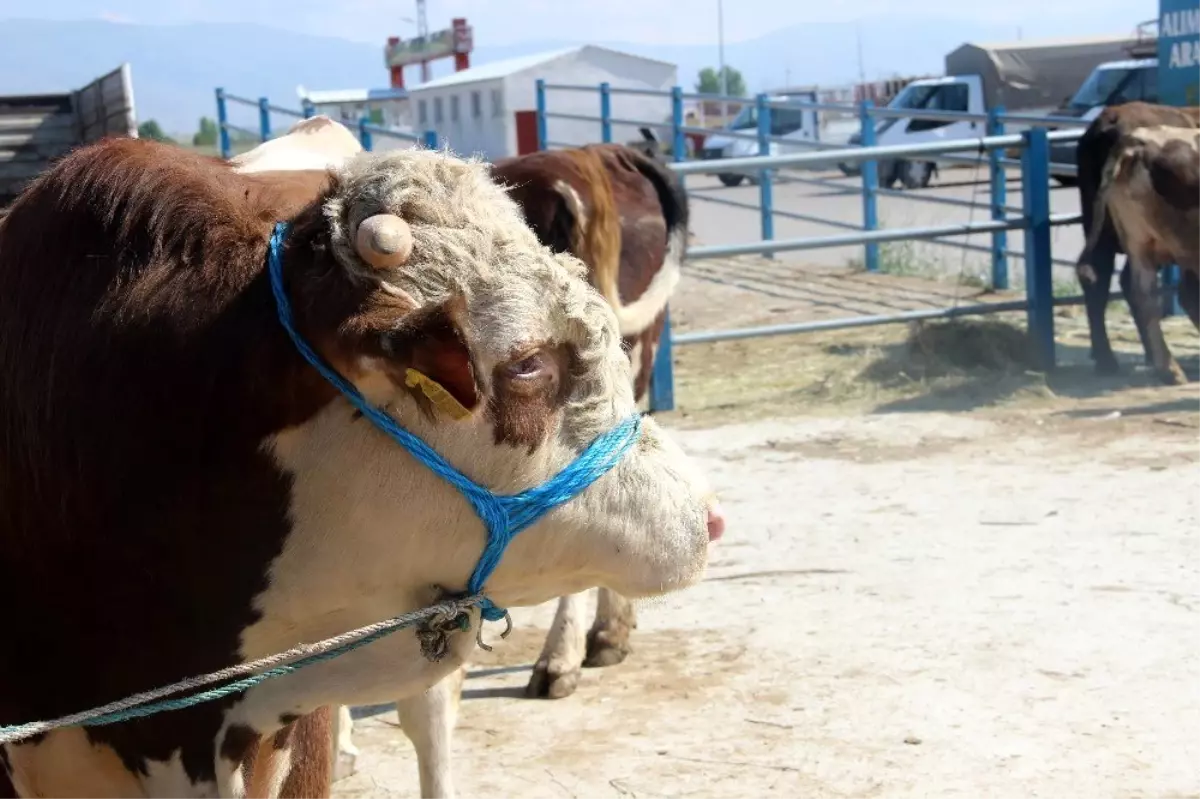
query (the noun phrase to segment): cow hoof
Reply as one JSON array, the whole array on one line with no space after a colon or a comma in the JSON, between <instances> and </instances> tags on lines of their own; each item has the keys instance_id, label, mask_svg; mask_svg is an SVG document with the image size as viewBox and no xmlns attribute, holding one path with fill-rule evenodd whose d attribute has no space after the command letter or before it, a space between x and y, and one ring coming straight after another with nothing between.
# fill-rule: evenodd
<instances>
[{"instance_id":1,"label":"cow hoof","mask_svg":"<svg viewBox=\"0 0 1200 799\"><path fill-rule=\"evenodd\" d=\"M1118 362L1114 356L1110 356L1097 358L1095 362L1095 371L1097 375L1106 376L1112 376L1118 374L1120 370Z\"/></svg>"},{"instance_id":2,"label":"cow hoof","mask_svg":"<svg viewBox=\"0 0 1200 799\"><path fill-rule=\"evenodd\" d=\"M337 782L348 778L352 776L356 773L356 755L351 754L344 752L338 752L333 773L333 782Z\"/></svg>"},{"instance_id":3,"label":"cow hoof","mask_svg":"<svg viewBox=\"0 0 1200 799\"><path fill-rule=\"evenodd\" d=\"M575 692L581 675L578 667L565 670L556 669L545 663L539 663L535 666L525 691L526 698L536 698L559 699L568 697Z\"/></svg>"},{"instance_id":4,"label":"cow hoof","mask_svg":"<svg viewBox=\"0 0 1200 799\"><path fill-rule=\"evenodd\" d=\"M586 654L583 666L590 668L598 668L612 666L622 663L630 653L631 649L628 643L628 631L622 636L615 635L613 631L605 630L593 630L588 633Z\"/></svg>"},{"instance_id":5,"label":"cow hoof","mask_svg":"<svg viewBox=\"0 0 1200 799\"><path fill-rule=\"evenodd\" d=\"M1186 375L1178 364L1173 364L1165 369L1159 370L1159 376L1162 382L1166 385L1184 385L1188 383L1188 379Z\"/></svg>"}]
</instances>

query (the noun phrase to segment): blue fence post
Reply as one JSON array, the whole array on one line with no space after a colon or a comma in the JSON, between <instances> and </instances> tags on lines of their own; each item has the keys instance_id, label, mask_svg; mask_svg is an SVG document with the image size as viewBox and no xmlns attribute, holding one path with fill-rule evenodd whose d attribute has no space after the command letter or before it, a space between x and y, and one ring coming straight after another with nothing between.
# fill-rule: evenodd
<instances>
[{"instance_id":1,"label":"blue fence post","mask_svg":"<svg viewBox=\"0 0 1200 799\"><path fill-rule=\"evenodd\" d=\"M437 132L434 130L426 130L423 134L423 144L427 149L434 150L439 149L439 144Z\"/></svg>"},{"instance_id":2,"label":"blue fence post","mask_svg":"<svg viewBox=\"0 0 1200 799\"><path fill-rule=\"evenodd\" d=\"M673 348L669 306L664 309L664 321L654 361L649 390L649 411L653 412L674 410ZM684 133L683 92L681 87L677 86L672 88L672 137L673 161L677 163L686 161L686 148L684 142ZM684 181L684 176L679 176L680 181Z\"/></svg>"},{"instance_id":3,"label":"blue fence post","mask_svg":"<svg viewBox=\"0 0 1200 799\"><path fill-rule=\"evenodd\" d=\"M1003 164L1004 152L999 148L992 148L989 153L991 219L997 221L1005 220L1007 213L1006 209L1007 201L1006 178ZM1000 230L992 232L992 285L994 290L1007 290L1009 286L1007 231ZM986 131L986 136L996 136L1003 135L1005 126L1001 118L1005 111L1004 106L997 106L989 110Z\"/></svg>"},{"instance_id":4,"label":"blue fence post","mask_svg":"<svg viewBox=\"0 0 1200 799\"><path fill-rule=\"evenodd\" d=\"M612 143L611 107L611 88L609 83L603 82L599 86L600 96L601 138L602 143Z\"/></svg>"},{"instance_id":5,"label":"blue fence post","mask_svg":"<svg viewBox=\"0 0 1200 799\"><path fill-rule=\"evenodd\" d=\"M1040 367L1046 371L1053 370L1056 361L1054 331L1051 249L1049 147L1046 130L1038 126L1023 133L1022 183L1025 248L1024 258L1027 301L1027 322L1030 340Z\"/></svg>"},{"instance_id":6,"label":"blue fence post","mask_svg":"<svg viewBox=\"0 0 1200 799\"><path fill-rule=\"evenodd\" d=\"M367 151L371 151L373 145L371 132L368 127L369 122L369 118L364 116L359 121L359 137L363 148Z\"/></svg>"},{"instance_id":7,"label":"blue fence post","mask_svg":"<svg viewBox=\"0 0 1200 799\"><path fill-rule=\"evenodd\" d=\"M1180 305L1180 265L1172 264L1162 271L1163 307L1163 317L1173 317L1178 313L1182 313L1183 309Z\"/></svg>"},{"instance_id":8,"label":"blue fence post","mask_svg":"<svg viewBox=\"0 0 1200 799\"><path fill-rule=\"evenodd\" d=\"M546 92L544 79L537 79L536 84L536 111L537 133L537 150L542 151L547 150Z\"/></svg>"},{"instance_id":9,"label":"blue fence post","mask_svg":"<svg viewBox=\"0 0 1200 799\"><path fill-rule=\"evenodd\" d=\"M682 87L674 86L671 93L672 105L672 146L675 162L682 162L686 160L686 138L684 130L685 122Z\"/></svg>"},{"instance_id":10,"label":"blue fence post","mask_svg":"<svg viewBox=\"0 0 1200 799\"><path fill-rule=\"evenodd\" d=\"M649 409L651 413L661 411L670 411L675 409L674 396L672 341L669 306L664 311L664 320L653 367L649 389Z\"/></svg>"},{"instance_id":11,"label":"blue fence post","mask_svg":"<svg viewBox=\"0 0 1200 799\"><path fill-rule=\"evenodd\" d=\"M302 111L304 118L308 119L316 115L316 110L314 105L307 99L302 102Z\"/></svg>"},{"instance_id":12,"label":"blue fence post","mask_svg":"<svg viewBox=\"0 0 1200 799\"><path fill-rule=\"evenodd\" d=\"M764 241L773 240L773 200L772 169L764 168L758 172L760 195L760 212L761 234ZM771 109L767 102L767 95L760 93L756 98L758 151L760 156L769 156L771 152ZM767 258L774 258L773 251L762 254Z\"/></svg>"},{"instance_id":13,"label":"blue fence post","mask_svg":"<svg viewBox=\"0 0 1200 799\"><path fill-rule=\"evenodd\" d=\"M260 132L260 137L263 142L268 141L271 137L271 127L269 101L267 97L260 97L258 101Z\"/></svg>"},{"instance_id":14,"label":"blue fence post","mask_svg":"<svg viewBox=\"0 0 1200 799\"><path fill-rule=\"evenodd\" d=\"M878 229L877 207L878 173L878 164L875 160L861 162L863 214L863 231L873 231ZM876 135L874 122L871 112L873 104L870 100L863 100L859 107L861 147L874 147L876 143ZM879 269L879 243L866 243L864 253L864 266L867 271L876 273Z\"/></svg>"},{"instance_id":15,"label":"blue fence post","mask_svg":"<svg viewBox=\"0 0 1200 799\"><path fill-rule=\"evenodd\" d=\"M220 154L223 159L227 159L231 157L231 145L229 133L227 127L228 118L225 94L223 88L217 88L215 91L216 98L218 134Z\"/></svg>"}]
</instances>

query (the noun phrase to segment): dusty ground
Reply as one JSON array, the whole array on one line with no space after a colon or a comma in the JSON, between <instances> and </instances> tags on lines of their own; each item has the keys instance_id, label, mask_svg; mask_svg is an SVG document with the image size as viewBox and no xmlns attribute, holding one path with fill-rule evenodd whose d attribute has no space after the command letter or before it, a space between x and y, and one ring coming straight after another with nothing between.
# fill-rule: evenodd
<instances>
[{"instance_id":1,"label":"dusty ground","mask_svg":"<svg viewBox=\"0 0 1200 799\"><path fill-rule=\"evenodd\" d=\"M1069 311L1059 318L1060 372L1047 378L1023 364L1021 337L1008 325L875 329L679 348L676 412L663 417L718 485L730 524L705 581L691 590L642 605L633 656L619 667L586 671L575 696L556 702L525 700L520 695L552 615L552 606L517 611L515 634L478 658L467 688L456 739L459 795L546 797L770 796L775 797L1200 797L1200 396L1195 385L1164 389L1145 375L1129 321L1114 303L1110 328L1127 355L1125 375L1101 380L1086 365L1086 326ZM388 709L359 709L360 773L336 786L336 796L418 796L415 759ZM738 326L805 317L804 301L687 277L673 312L680 329L702 329L736 314ZM1195 375L1198 336L1186 321L1170 320L1172 348ZM909 282L913 303L945 303L944 287Z\"/></svg>"}]
</instances>

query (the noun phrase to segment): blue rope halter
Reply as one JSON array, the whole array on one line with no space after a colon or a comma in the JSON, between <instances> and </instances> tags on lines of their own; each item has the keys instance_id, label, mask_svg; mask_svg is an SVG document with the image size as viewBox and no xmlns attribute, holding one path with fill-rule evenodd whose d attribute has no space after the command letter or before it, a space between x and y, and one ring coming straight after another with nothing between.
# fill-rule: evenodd
<instances>
[{"instance_id":1,"label":"blue rope halter","mask_svg":"<svg viewBox=\"0 0 1200 799\"><path fill-rule=\"evenodd\" d=\"M282 248L290 227L289 223L279 222L275 226L269 245L268 268L280 322L302 356L358 410L377 427L437 475L459 490L474 508L487 529L487 543L467 585L468 594L482 594L483 585L498 565L508 545L517 534L532 525L552 509L572 499L616 465L640 436L641 416L635 413L595 439L575 460L546 482L515 495L498 495L466 477L421 439L399 425L394 418L368 403L358 390L327 364L307 343L296 330L290 304L283 288L282 267ZM502 620L507 613L485 598L480 607L483 618L490 621Z\"/></svg>"}]
</instances>

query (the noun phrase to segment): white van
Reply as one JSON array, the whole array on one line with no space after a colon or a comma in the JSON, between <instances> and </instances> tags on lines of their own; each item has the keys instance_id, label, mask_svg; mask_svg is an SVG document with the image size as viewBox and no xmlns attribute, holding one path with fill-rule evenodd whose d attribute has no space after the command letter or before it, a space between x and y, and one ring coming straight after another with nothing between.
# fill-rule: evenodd
<instances>
[{"instance_id":1,"label":"white van","mask_svg":"<svg viewBox=\"0 0 1200 799\"><path fill-rule=\"evenodd\" d=\"M770 155L777 155L810 150L805 144L817 141L819 137L817 112L813 109L772 107L770 111L771 136L784 137L785 142L770 142ZM759 146L756 138L731 137L717 132L705 138L699 157L706 160L755 156L759 154ZM758 126L757 105L752 101L748 101L740 113L722 130L752 135L757 134ZM769 93L769 102L800 102L815 103L817 99L815 91ZM725 186L738 186L745 178L753 184L757 179L745 174L722 173L717 176ZM795 142L794 147L787 142Z\"/></svg>"}]
</instances>

